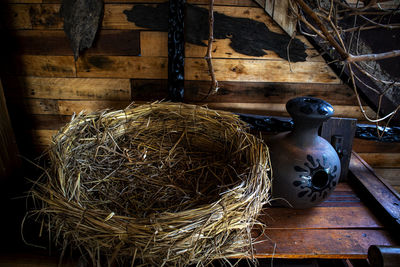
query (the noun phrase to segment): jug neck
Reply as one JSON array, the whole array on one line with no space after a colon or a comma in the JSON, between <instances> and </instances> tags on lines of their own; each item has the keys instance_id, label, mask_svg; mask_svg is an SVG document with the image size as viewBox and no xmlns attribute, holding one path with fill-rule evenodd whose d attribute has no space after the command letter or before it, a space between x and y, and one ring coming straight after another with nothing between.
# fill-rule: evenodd
<instances>
[{"instance_id":1,"label":"jug neck","mask_svg":"<svg viewBox=\"0 0 400 267\"><path fill-rule=\"evenodd\" d=\"M315 142L318 137L318 135L319 129L322 124L323 120L314 120L306 119L301 121L295 120L294 121L294 127L290 135L291 135L293 139L297 146L307 146L311 145Z\"/></svg>"}]
</instances>

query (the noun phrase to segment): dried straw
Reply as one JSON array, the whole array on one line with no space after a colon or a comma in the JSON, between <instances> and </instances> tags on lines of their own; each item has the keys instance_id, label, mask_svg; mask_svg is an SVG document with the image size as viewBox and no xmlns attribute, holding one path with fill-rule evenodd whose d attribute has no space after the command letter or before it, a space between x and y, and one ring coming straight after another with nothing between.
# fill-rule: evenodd
<instances>
[{"instance_id":1,"label":"dried straw","mask_svg":"<svg viewBox=\"0 0 400 267\"><path fill-rule=\"evenodd\" d=\"M50 228L58 245L65 249L69 246L80 248L82 254L89 255L94 265L98 265L101 257L109 262L139 259L144 263L158 266L171 265L206 264L215 259L230 257L252 256L251 228L259 223L256 218L262 207L268 200L270 166L268 148L261 140L246 132L246 125L233 114L191 105L171 103L155 103L117 111L103 111L85 115L81 113L55 135L49 151L51 166L43 177L35 185L32 191L33 198L42 204L33 212L44 220L43 225Z\"/></svg>"}]
</instances>

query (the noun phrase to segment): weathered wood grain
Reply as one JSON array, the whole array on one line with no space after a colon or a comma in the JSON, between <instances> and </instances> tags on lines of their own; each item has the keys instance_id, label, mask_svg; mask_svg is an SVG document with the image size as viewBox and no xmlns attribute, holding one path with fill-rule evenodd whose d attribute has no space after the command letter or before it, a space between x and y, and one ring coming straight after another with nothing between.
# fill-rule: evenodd
<instances>
[{"instance_id":1,"label":"weathered wood grain","mask_svg":"<svg viewBox=\"0 0 400 267\"><path fill-rule=\"evenodd\" d=\"M69 115L56 115L52 114L48 115L40 114L42 115L34 114L29 114L21 112L18 113L18 110L13 110L11 117L14 122L14 129L18 132L25 132L29 130L36 130L34 129L43 130L57 130L64 126L66 123L70 122L72 117ZM20 121L24 121L24 123L17 124Z\"/></svg>"},{"instance_id":2,"label":"weathered wood grain","mask_svg":"<svg viewBox=\"0 0 400 267\"><path fill-rule=\"evenodd\" d=\"M63 29L63 21L59 14L60 4L8 4L5 12L14 12L7 25L13 29ZM256 7L217 6L215 6L214 11L230 16L241 18L248 18L265 23L269 30L280 33L282 33L282 29L266 14L262 8ZM104 11L104 16L102 24L102 29L143 29L142 27L138 27L133 23L128 21L125 14L122 12L125 10L131 10L133 6L132 4L113 4L105 4ZM207 5L201 6L207 8Z\"/></svg>"},{"instance_id":3,"label":"weathered wood grain","mask_svg":"<svg viewBox=\"0 0 400 267\"><path fill-rule=\"evenodd\" d=\"M373 167L400 167L400 153L387 153L384 151L380 152L374 153L359 153L359 156L363 158L367 163Z\"/></svg>"},{"instance_id":4,"label":"weathered wood grain","mask_svg":"<svg viewBox=\"0 0 400 267\"><path fill-rule=\"evenodd\" d=\"M130 101L77 101L59 100L58 102L59 110L59 114L62 115L71 115L74 113L78 113L82 111L89 112L105 109L122 109L127 107L130 103Z\"/></svg>"},{"instance_id":5,"label":"weathered wood grain","mask_svg":"<svg viewBox=\"0 0 400 267\"><path fill-rule=\"evenodd\" d=\"M2 21L4 21L4 25L6 28L13 29L32 29L32 25L30 17L30 9L31 5L10 4L8 5L3 5L0 11L0 15L2 16Z\"/></svg>"},{"instance_id":6,"label":"weathered wood grain","mask_svg":"<svg viewBox=\"0 0 400 267\"><path fill-rule=\"evenodd\" d=\"M233 112L244 113L256 114L270 116L280 116L289 117L289 115L286 111L285 104L265 103L208 103L207 106L214 109L228 110ZM337 117L352 118L361 119L363 116L358 106L346 106L334 105L335 112L335 116ZM365 107L366 110L372 113L373 111L367 107Z\"/></svg>"},{"instance_id":7,"label":"weathered wood grain","mask_svg":"<svg viewBox=\"0 0 400 267\"><path fill-rule=\"evenodd\" d=\"M294 15L292 15L291 9L296 8L295 6L291 6L289 2L291 0L281 0L277 1L273 0L265 0L265 10L278 25L282 27L282 28L289 36L293 36L294 32L296 31L296 27L297 19Z\"/></svg>"},{"instance_id":8,"label":"weathered wood grain","mask_svg":"<svg viewBox=\"0 0 400 267\"><path fill-rule=\"evenodd\" d=\"M141 55L144 56L148 56L167 57L168 55L168 33L166 32L150 31L141 31L140 34L140 41ZM187 57L186 53L187 53L185 50L185 54ZM204 57L205 53L203 56Z\"/></svg>"},{"instance_id":9,"label":"weathered wood grain","mask_svg":"<svg viewBox=\"0 0 400 267\"><path fill-rule=\"evenodd\" d=\"M260 81L258 82L320 83L341 84L340 80L324 62L304 62L292 63L289 67L289 63L285 61L231 59L213 59L216 77L218 81ZM165 79L167 76L167 59L159 57L141 57L119 56L87 56L80 58L77 62L77 77L105 77L128 78ZM185 62L185 80L209 80L208 68L205 60L193 58L187 58Z\"/></svg>"},{"instance_id":10,"label":"weathered wood grain","mask_svg":"<svg viewBox=\"0 0 400 267\"><path fill-rule=\"evenodd\" d=\"M58 115L59 113L58 100L52 99L29 99L21 98L17 99L9 98L10 106L10 113L14 118L14 114L34 114L38 115L43 114Z\"/></svg>"},{"instance_id":11,"label":"weathered wood grain","mask_svg":"<svg viewBox=\"0 0 400 267\"><path fill-rule=\"evenodd\" d=\"M330 104L339 105L345 105L354 106L357 100L353 92L345 84L297 83L279 83L257 82L228 82L220 81L218 93L210 95L206 98L210 88L210 81L185 81L185 93L184 98L186 102L207 103L213 102L248 103L285 103L292 98L302 96L310 96L325 99L329 99ZM166 80L132 79L132 100L148 101L165 99L167 96L166 88L167 84Z\"/></svg>"},{"instance_id":12,"label":"weathered wood grain","mask_svg":"<svg viewBox=\"0 0 400 267\"><path fill-rule=\"evenodd\" d=\"M55 30L19 30L12 33L12 41L6 44L9 50L10 51L18 54L39 55L73 55L73 53L67 37L63 31ZM121 55L136 56L140 55L140 34L138 31L130 30L101 30L95 43L90 49L85 50L84 54L93 55Z\"/></svg>"},{"instance_id":13,"label":"weathered wood grain","mask_svg":"<svg viewBox=\"0 0 400 267\"><path fill-rule=\"evenodd\" d=\"M57 130L48 130L36 129L28 132L26 134L30 135L34 143L34 145L43 146L47 146L51 144L52 140L52 136L57 133Z\"/></svg>"},{"instance_id":14,"label":"weathered wood grain","mask_svg":"<svg viewBox=\"0 0 400 267\"><path fill-rule=\"evenodd\" d=\"M213 59L213 63L217 81L240 81L279 82L292 82L315 83L326 83L341 84L340 80L326 64L322 62L299 62L290 64L286 61L260 60L228 59ZM207 64L204 60L195 58L187 58L185 62L185 80L209 80Z\"/></svg>"},{"instance_id":15,"label":"weathered wood grain","mask_svg":"<svg viewBox=\"0 0 400 267\"><path fill-rule=\"evenodd\" d=\"M31 23L33 29L63 29L63 20L59 13L60 5L58 4L32 4L29 8L29 14Z\"/></svg>"},{"instance_id":16,"label":"weathered wood grain","mask_svg":"<svg viewBox=\"0 0 400 267\"><path fill-rule=\"evenodd\" d=\"M85 56L78 59L77 64L77 77L98 77L121 78L135 78L158 79L167 79L167 58L153 57L142 57L120 56Z\"/></svg>"},{"instance_id":17,"label":"weathered wood grain","mask_svg":"<svg viewBox=\"0 0 400 267\"><path fill-rule=\"evenodd\" d=\"M75 112L79 112L82 110L87 110L91 111L106 108L122 108L128 105L130 101L95 100L91 101L71 100L43 99L25 99L21 100L17 99L15 104L23 103L24 109L29 114L44 114L65 115L69 115ZM226 110L234 112L247 113L276 116L288 116L288 115L285 109L285 104L265 103L221 103L217 102L211 103L204 103L203 101L202 105L206 104L209 107L215 109ZM358 117L362 116L357 107L334 105L336 112L335 116L340 117ZM139 104L148 101L134 101Z\"/></svg>"},{"instance_id":18,"label":"weathered wood grain","mask_svg":"<svg viewBox=\"0 0 400 267\"><path fill-rule=\"evenodd\" d=\"M299 210L284 208L270 208L264 210L265 215L260 216L259 219L265 223L269 229L323 229L338 228L342 229L349 228L383 228L383 226L375 216L371 212L368 208L364 206L358 207L316 207L304 210Z\"/></svg>"},{"instance_id":19,"label":"weathered wood grain","mask_svg":"<svg viewBox=\"0 0 400 267\"><path fill-rule=\"evenodd\" d=\"M110 100L100 101L93 100L89 101L85 100L68 100L46 99L25 99L12 100L13 105L13 109L19 109L12 112L16 114L21 113L25 113L33 115L69 115L76 114L82 111L89 112L95 111L103 109L122 109L129 105L131 101L114 101Z\"/></svg>"},{"instance_id":20,"label":"weathered wood grain","mask_svg":"<svg viewBox=\"0 0 400 267\"><path fill-rule=\"evenodd\" d=\"M380 176L390 183L392 185L399 186L400 184L400 168L374 168L374 171Z\"/></svg>"},{"instance_id":21,"label":"weathered wood grain","mask_svg":"<svg viewBox=\"0 0 400 267\"><path fill-rule=\"evenodd\" d=\"M141 53L142 56L159 56L163 57L167 56L167 32L147 31L140 31ZM259 57L245 55L237 52L230 46L231 40L229 39L216 39L213 43L212 58L247 58L264 59L285 60L278 56L274 51L268 50L266 55ZM206 53L207 47L188 43L185 43L185 57L204 57ZM308 48L306 52L308 56L306 61L324 62L324 60L304 37L299 37L305 43Z\"/></svg>"},{"instance_id":22,"label":"weathered wood grain","mask_svg":"<svg viewBox=\"0 0 400 267\"><path fill-rule=\"evenodd\" d=\"M3 66L5 73L9 74L24 75L34 76L49 77L76 77L76 71L73 56L53 56L23 55L18 56L14 56L10 58L12 61L7 63L3 62Z\"/></svg>"},{"instance_id":23,"label":"weathered wood grain","mask_svg":"<svg viewBox=\"0 0 400 267\"><path fill-rule=\"evenodd\" d=\"M400 168L374 168L375 171L377 175L381 177L386 181L399 193L400 193Z\"/></svg>"},{"instance_id":24,"label":"weathered wood grain","mask_svg":"<svg viewBox=\"0 0 400 267\"><path fill-rule=\"evenodd\" d=\"M392 245L397 244L388 232L381 230L353 229L339 229L335 230L331 229L327 230L323 229L298 230L280 229L275 230L266 228L265 234L268 238L260 238L265 242L255 243L255 256L261 258L267 258L271 257L282 258L322 258L363 259L367 258L367 251L369 246L373 244Z\"/></svg>"},{"instance_id":25,"label":"weathered wood grain","mask_svg":"<svg viewBox=\"0 0 400 267\"><path fill-rule=\"evenodd\" d=\"M349 181L353 184L361 194L365 202L368 201L368 205L373 208L376 213L385 223L392 230L393 236L400 237L399 233L400 227L400 194L385 181L375 173L371 167L357 153L353 152L352 155L352 159L350 163Z\"/></svg>"},{"instance_id":26,"label":"weathered wood grain","mask_svg":"<svg viewBox=\"0 0 400 267\"><path fill-rule=\"evenodd\" d=\"M6 77L4 85L7 89L6 93L8 97L17 98L23 97L28 98L61 99L92 100L125 100L129 101L131 98L131 87L129 79L104 79L82 78L49 78L18 76L20 77Z\"/></svg>"},{"instance_id":27,"label":"weathered wood grain","mask_svg":"<svg viewBox=\"0 0 400 267\"><path fill-rule=\"evenodd\" d=\"M255 2L263 8L265 8L265 2L267 1L263 0L254 0Z\"/></svg>"},{"instance_id":28,"label":"weathered wood grain","mask_svg":"<svg viewBox=\"0 0 400 267\"><path fill-rule=\"evenodd\" d=\"M393 143L374 141L355 138L353 142L353 150L358 153L379 153L383 152L388 153L399 153L400 151L400 143Z\"/></svg>"},{"instance_id":29,"label":"weathered wood grain","mask_svg":"<svg viewBox=\"0 0 400 267\"><path fill-rule=\"evenodd\" d=\"M269 30L276 32L282 33L282 29L277 25L273 21L264 11L264 10L258 7L245 7L223 6L215 6L214 11L224 14L228 16L236 17L241 18L247 18L251 19L265 23ZM122 4L106 4L103 22L103 28L118 29L142 29L144 28L135 25L134 23L127 21L125 14L122 12L125 10L131 10L134 5ZM207 8L207 5L199 5L202 7Z\"/></svg>"}]
</instances>

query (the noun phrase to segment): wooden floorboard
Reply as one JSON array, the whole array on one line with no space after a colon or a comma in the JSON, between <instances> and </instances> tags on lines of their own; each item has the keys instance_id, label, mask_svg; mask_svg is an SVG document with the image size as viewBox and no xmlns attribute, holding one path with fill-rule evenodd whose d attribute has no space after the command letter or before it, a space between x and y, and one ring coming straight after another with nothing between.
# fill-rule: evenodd
<instances>
[{"instance_id":1,"label":"wooden floorboard","mask_svg":"<svg viewBox=\"0 0 400 267\"><path fill-rule=\"evenodd\" d=\"M258 239L264 241L255 244L255 255L259 258L325 258L362 259L367 258L367 251L370 245L374 244L387 245L397 244L386 230L356 229L311 229L307 230L303 229L298 230L286 229L265 229L265 236L262 236Z\"/></svg>"},{"instance_id":2,"label":"wooden floorboard","mask_svg":"<svg viewBox=\"0 0 400 267\"><path fill-rule=\"evenodd\" d=\"M366 259L368 247L373 244L388 245L393 245L397 242L381 220L374 213L359 197L350 185L346 183L340 183L329 198L318 206L310 209L299 210L277 207L266 207L259 219L267 225L263 236L258 237L260 242L255 245L255 253L257 258L292 258L361 259ZM254 230L254 235L261 232Z\"/></svg>"},{"instance_id":3,"label":"wooden floorboard","mask_svg":"<svg viewBox=\"0 0 400 267\"><path fill-rule=\"evenodd\" d=\"M383 228L383 224L377 219L367 207L363 206L357 206L355 207L316 207L304 210L299 210L284 208L273 208L267 209L263 212L265 215L260 216L260 220L264 222L267 225L268 229L335 229L360 228Z\"/></svg>"}]
</instances>

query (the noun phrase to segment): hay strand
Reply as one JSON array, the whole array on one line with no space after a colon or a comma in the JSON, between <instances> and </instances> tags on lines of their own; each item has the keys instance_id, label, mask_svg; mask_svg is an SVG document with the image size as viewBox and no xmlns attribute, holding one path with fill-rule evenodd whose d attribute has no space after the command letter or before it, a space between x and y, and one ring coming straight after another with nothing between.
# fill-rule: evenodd
<instances>
[{"instance_id":1,"label":"hay strand","mask_svg":"<svg viewBox=\"0 0 400 267\"><path fill-rule=\"evenodd\" d=\"M246 125L231 113L191 105L171 103L154 103L115 111L100 111L86 115L82 113L76 116L54 136L49 152L51 167L35 185L31 192L34 199L41 204L34 212L46 221L50 226L57 246L63 247L65 243L88 253L94 263L99 262L99 254L109 262L139 259L146 264L161 266L170 265L206 264L215 259L233 257L252 256L252 246L251 228L259 223L255 218L269 198L270 178L270 166L268 148L260 139L248 133Z\"/></svg>"}]
</instances>

